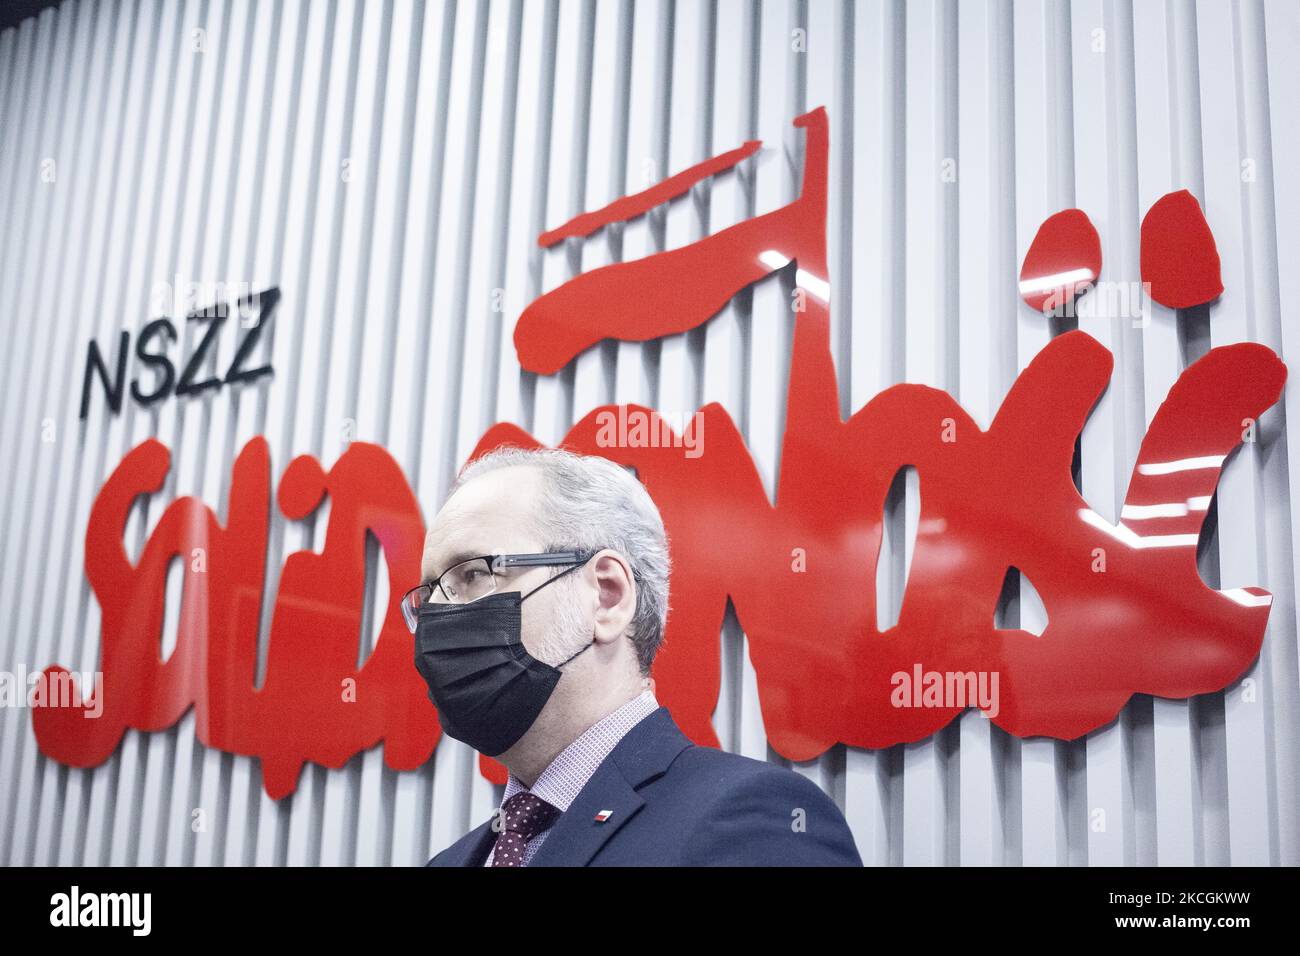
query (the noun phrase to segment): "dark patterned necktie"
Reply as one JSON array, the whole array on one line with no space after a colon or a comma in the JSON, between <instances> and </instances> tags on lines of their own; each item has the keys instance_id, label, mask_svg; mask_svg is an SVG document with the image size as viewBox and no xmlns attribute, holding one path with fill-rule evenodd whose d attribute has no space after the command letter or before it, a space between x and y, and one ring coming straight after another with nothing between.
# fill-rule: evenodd
<instances>
[{"instance_id":1,"label":"dark patterned necktie","mask_svg":"<svg viewBox=\"0 0 1300 956\"><path fill-rule=\"evenodd\" d=\"M560 810L528 791L521 791L505 802L502 808L502 827L494 846L491 867L519 867L523 865L523 856L527 842L539 833L551 826L560 814Z\"/></svg>"}]
</instances>

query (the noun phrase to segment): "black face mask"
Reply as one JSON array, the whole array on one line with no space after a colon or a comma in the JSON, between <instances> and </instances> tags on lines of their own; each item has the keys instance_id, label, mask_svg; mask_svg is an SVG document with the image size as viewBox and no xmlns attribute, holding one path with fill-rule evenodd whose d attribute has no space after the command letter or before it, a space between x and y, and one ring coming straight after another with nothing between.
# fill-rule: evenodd
<instances>
[{"instance_id":1,"label":"black face mask","mask_svg":"<svg viewBox=\"0 0 1300 956\"><path fill-rule=\"evenodd\" d=\"M521 641L521 601L582 565L575 565L522 596L518 591L490 594L466 604L438 604L428 601L419 609L419 621L415 638L415 666L429 686L429 697L437 708L441 729L487 756L497 756L517 742L529 729L545 705L562 674L559 668L593 645L589 644L556 667L531 657Z\"/></svg>"}]
</instances>

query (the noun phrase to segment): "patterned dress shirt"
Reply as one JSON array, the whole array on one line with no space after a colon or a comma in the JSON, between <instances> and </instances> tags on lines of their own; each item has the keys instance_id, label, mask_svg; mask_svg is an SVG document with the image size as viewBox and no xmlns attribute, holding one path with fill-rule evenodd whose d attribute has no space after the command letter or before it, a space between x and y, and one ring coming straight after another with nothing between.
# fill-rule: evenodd
<instances>
[{"instance_id":1,"label":"patterned dress shirt","mask_svg":"<svg viewBox=\"0 0 1300 956\"><path fill-rule=\"evenodd\" d=\"M648 688L639 695L597 722L557 755L538 778L531 789L533 794L564 812L576 798L595 771L626 733L641 720L659 708L654 692ZM525 847L522 864L527 867L548 835L549 829L533 837ZM502 805L514 795L527 789L511 772L504 790ZM491 866L494 849L488 855L484 865Z\"/></svg>"}]
</instances>

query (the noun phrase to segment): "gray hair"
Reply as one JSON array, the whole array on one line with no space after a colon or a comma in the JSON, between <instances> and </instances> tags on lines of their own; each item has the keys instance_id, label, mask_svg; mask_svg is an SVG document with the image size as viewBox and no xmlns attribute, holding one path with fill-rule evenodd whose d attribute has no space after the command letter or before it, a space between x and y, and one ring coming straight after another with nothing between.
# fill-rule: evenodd
<instances>
[{"instance_id":1,"label":"gray hair","mask_svg":"<svg viewBox=\"0 0 1300 956\"><path fill-rule=\"evenodd\" d=\"M617 551L628 561L633 575L637 601L633 619L627 634L634 647L642 675L648 675L654 658L663 640L669 606L669 578L671 566L668 542L660 512L642 483L628 469L600 456L585 456L554 448L527 449L503 445L464 466L453 484L447 497L471 479L500 468L525 465L541 470L542 490L537 514L532 516L533 527L546 550L574 550L594 552L606 548Z\"/></svg>"}]
</instances>

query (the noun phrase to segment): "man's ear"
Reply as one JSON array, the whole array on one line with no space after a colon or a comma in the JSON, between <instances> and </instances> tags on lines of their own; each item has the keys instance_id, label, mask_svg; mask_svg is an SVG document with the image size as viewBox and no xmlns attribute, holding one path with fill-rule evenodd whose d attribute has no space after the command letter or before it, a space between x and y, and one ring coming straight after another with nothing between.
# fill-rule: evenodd
<instances>
[{"instance_id":1,"label":"man's ear","mask_svg":"<svg viewBox=\"0 0 1300 956\"><path fill-rule=\"evenodd\" d=\"M630 566L622 555L610 548L597 553L588 566L589 579L596 589L597 599L593 623L596 640L604 642L613 641L623 635L631 623L636 612L636 587Z\"/></svg>"}]
</instances>

